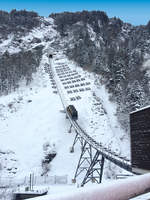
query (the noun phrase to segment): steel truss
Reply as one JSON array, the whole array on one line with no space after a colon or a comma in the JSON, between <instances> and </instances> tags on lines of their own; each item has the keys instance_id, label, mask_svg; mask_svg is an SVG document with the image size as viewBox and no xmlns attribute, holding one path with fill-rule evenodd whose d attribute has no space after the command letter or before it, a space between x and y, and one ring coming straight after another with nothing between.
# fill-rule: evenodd
<instances>
[{"instance_id":1,"label":"steel truss","mask_svg":"<svg viewBox=\"0 0 150 200\"><path fill-rule=\"evenodd\" d=\"M102 179L103 172L104 162L104 157L99 153L101 152L97 151L96 152L89 167L85 176L81 184L81 186L83 186L88 182L91 180L93 182L101 183Z\"/></svg>"},{"instance_id":2,"label":"steel truss","mask_svg":"<svg viewBox=\"0 0 150 200\"><path fill-rule=\"evenodd\" d=\"M78 134L77 130L76 133L72 147L70 149L70 153L73 153L74 152L74 148L75 144L79 141L82 147L83 145L83 141L84 141L82 137L81 138L80 134ZM69 133L70 133L70 132L69 131Z\"/></svg>"},{"instance_id":3,"label":"steel truss","mask_svg":"<svg viewBox=\"0 0 150 200\"><path fill-rule=\"evenodd\" d=\"M84 176L81 186L84 186L87 182L91 181L94 182L101 183L102 179L103 170L104 162L104 158L100 153L100 152L96 150L85 140L76 132L76 135L72 146L70 151L71 153L74 152L74 146L79 140L81 147L81 152L79 160L74 177L75 178L71 181L75 183L76 182L76 178L82 173L83 174L84 172Z\"/></svg>"}]
</instances>

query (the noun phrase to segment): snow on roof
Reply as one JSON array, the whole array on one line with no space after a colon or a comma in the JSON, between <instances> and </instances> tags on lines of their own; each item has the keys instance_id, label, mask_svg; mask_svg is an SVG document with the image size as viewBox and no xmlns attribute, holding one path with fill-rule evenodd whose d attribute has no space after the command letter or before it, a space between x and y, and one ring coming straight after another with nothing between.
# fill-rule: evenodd
<instances>
[{"instance_id":1,"label":"snow on roof","mask_svg":"<svg viewBox=\"0 0 150 200\"><path fill-rule=\"evenodd\" d=\"M143 107L134 111L133 111L129 113L132 114L146 109L150 108L150 105Z\"/></svg>"}]
</instances>

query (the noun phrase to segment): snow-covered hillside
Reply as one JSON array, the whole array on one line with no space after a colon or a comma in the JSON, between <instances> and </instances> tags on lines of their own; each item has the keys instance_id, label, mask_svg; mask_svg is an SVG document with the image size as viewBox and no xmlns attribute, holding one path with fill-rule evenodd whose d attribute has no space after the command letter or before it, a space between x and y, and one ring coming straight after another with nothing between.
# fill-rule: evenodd
<instances>
[{"instance_id":1,"label":"snow-covered hillside","mask_svg":"<svg viewBox=\"0 0 150 200\"><path fill-rule=\"evenodd\" d=\"M41 27L35 28L24 36L22 36L20 45L14 41L14 36L10 35L0 46L0 53L2 54L6 51L12 54L22 51L31 50L41 45L44 47L39 68L33 77L33 81L27 87L24 79L20 82L20 86L16 91L0 98L0 180L3 186L9 184L10 180L17 184L21 184L29 174L34 173L35 176L40 177L44 175L49 176L66 176L69 184L74 176L81 150L80 144L76 144L74 153L70 153L70 147L72 146L75 135L75 131L69 132L70 124L63 111L63 106L54 83L50 78L46 70L49 65L48 52L53 52L55 55L51 66L54 72L56 81L67 104L73 104L77 109L79 117L78 122L85 132L91 136L95 140L100 143L115 154L130 159L130 142L129 137L123 130L118 122L116 114L116 105L109 100L109 94L105 87L101 82L102 77L94 73L90 73L81 69L78 64L68 59L65 54L64 42L55 28L54 21L50 18L44 19L49 25L43 23ZM125 172L108 161L105 161L104 170L103 182L107 179L115 178L116 174ZM56 155L53 160L48 165L43 165L43 161L48 152ZM65 76L59 76L58 69L60 65L64 67ZM81 183L83 176L77 178L77 183ZM74 76L74 83L69 80Z\"/></svg>"},{"instance_id":2,"label":"snow-covered hillside","mask_svg":"<svg viewBox=\"0 0 150 200\"><path fill-rule=\"evenodd\" d=\"M34 198L37 200L77 200L75 199L82 200L111 200L125 200L130 199L135 196L141 194L147 190L147 189L149 190L150 181L149 183L150 174L145 174L147 175L138 176L134 177L124 180L111 181L110 183L104 183L100 185L93 186L93 185L89 187L79 188L73 190L70 188L71 190L59 193L54 193L56 194L51 193L48 195L41 197ZM142 195L142 197L132 198L133 199L142 200L146 199L147 200L149 199L149 194L144 194L146 195Z\"/></svg>"},{"instance_id":3,"label":"snow-covered hillside","mask_svg":"<svg viewBox=\"0 0 150 200\"><path fill-rule=\"evenodd\" d=\"M79 156L80 149L76 147L74 155L69 153L69 148L71 147L75 133L70 134L68 133L69 123L67 119L65 119L65 114L61 112L63 108L58 94L55 94L47 74L44 70L44 66L48 63L47 54L45 53L43 57L39 71L36 73L32 84L28 87L22 85L15 93L0 98L1 112L1 139L0 141L1 151L6 153L1 153L1 157L2 161L1 166L1 177L14 176L23 178L33 172L39 175L43 174L42 161L44 154L43 145L47 143L54 149L56 150L57 154L51 164L49 175L68 175L70 181L73 177ZM76 71L81 77L83 85L83 90L77 94L76 92L68 94L66 89L62 87L61 81L60 86L69 105L74 97L75 101L72 102L76 107L79 113L79 121L84 130L96 140L101 142L106 146L113 149L117 153L125 156L129 156L129 150L128 152L129 142L117 123L115 116L115 106L109 102L107 91L102 87L99 88L94 84L95 76L83 71L65 57L62 53L58 53L53 64L54 69L58 64L62 62L72 70ZM90 85L88 90L85 89L86 83ZM76 99L76 96L81 97ZM44 52L47 52L45 48Z\"/></svg>"},{"instance_id":4,"label":"snow-covered hillside","mask_svg":"<svg viewBox=\"0 0 150 200\"><path fill-rule=\"evenodd\" d=\"M59 35L54 29L53 20L49 18L46 22L49 22L49 26L42 26L33 30L27 35L21 38L22 42L20 48L35 48L35 44L30 42L35 38L38 38L42 41L38 45L42 44L44 46L43 55L38 72L34 76L33 81L27 88L23 80L20 87L17 91L6 96L2 96L0 99L1 112L0 110L1 119L1 138L0 142L1 150L1 177L13 176L14 177L25 177L31 172L38 174L42 174L42 161L44 154L43 145L47 144L58 153L53 161L52 161L49 174L54 175L68 175L70 179L73 177L78 160L80 149L76 147L74 155L69 153L69 149L72 144L75 133L69 134L68 135L69 123L65 118L65 114L61 112L62 106L59 96L55 94L47 74L43 68L50 63L48 63L47 53L50 49L56 51L54 47L54 39L59 40ZM58 77L56 77L68 104L74 104L79 113L79 122L83 129L98 142L111 149L119 155L130 157L129 145L129 141L123 130L122 131L115 115L115 105L109 101L109 96L104 86L96 85L98 78L95 74L91 74L82 70L77 65L77 64L67 59L62 50L60 50L55 57L52 68L56 69L59 64L62 64L70 70L74 71L79 78L77 78L78 84L74 84L74 91L73 89L69 92ZM1 45L4 51L5 45L7 50L13 53L12 48L11 39L8 39ZM48 37L50 41L46 41Z\"/></svg>"},{"instance_id":5,"label":"snow-covered hillside","mask_svg":"<svg viewBox=\"0 0 150 200\"><path fill-rule=\"evenodd\" d=\"M84 71L80 68L74 62L68 61L66 57L61 57L63 56L58 54L54 60L53 66L56 70L60 63L68 68L66 71L66 73L76 72L75 73L74 77L77 77L75 83L69 82L71 79L71 77L67 76L63 79L60 79L56 74L56 80L59 84L62 92L68 105L73 103L77 109L79 113L79 118L78 122L85 131L97 141L102 143L105 146L113 149L118 155L120 154L129 158L130 158L130 154L129 150L129 139L125 133L121 128L119 124L115 115L116 111L116 107L115 104L111 103L109 99L109 95L107 91L104 86L105 85L96 84L96 82L99 78L94 74ZM73 98L77 100L73 101Z\"/></svg>"},{"instance_id":6,"label":"snow-covered hillside","mask_svg":"<svg viewBox=\"0 0 150 200\"><path fill-rule=\"evenodd\" d=\"M69 152L69 145L71 141L71 137L72 136L68 137L67 130L68 127L63 113L60 112L62 106L58 95L54 94L50 84L50 80L39 80L42 78L44 79L43 75L39 77L38 72L34 81L29 88L22 87L14 93L5 97L1 97L0 101L2 109L1 112L1 137L0 144L2 152L9 152L13 155L9 158L6 153L1 153L2 162L1 165L1 177L7 177L9 172L10 176L14 175L24 177L30 173L30 172L34 172L35 174L42 173L41 163L44 155L43 145L48 142L52 147L55 146L56 151L59 152L58 155L67 157L67 152ZM63 152L64 147L64 141L69 140L67 143L68 147L65 144L65 152ZM68 170L66 167L66 173ZM59 166L59 162L57 165ZM70 168L68 164L69 170ZM64 173L66 174L64 169ZM8 161L7 163L6 158Z\"/></svg>"}]
</instances>

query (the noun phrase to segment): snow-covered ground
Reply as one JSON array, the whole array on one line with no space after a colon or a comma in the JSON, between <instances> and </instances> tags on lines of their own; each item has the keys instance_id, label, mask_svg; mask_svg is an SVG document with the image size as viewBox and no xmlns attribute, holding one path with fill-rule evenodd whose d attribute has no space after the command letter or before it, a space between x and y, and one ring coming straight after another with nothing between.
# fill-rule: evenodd
<instances>
[{"instance_id":1,"label":"snow-covered ground","mask_svg":"<svg viewBox=\"0 0 150 200\"><path fill-rule=\"evenodd\" d=\"M13 166L17 167L16 171L16 175L23 177L28 176L30 172L34 172L36 174L41 174L41 161L43 157L43 145L46 143L54 144L58 155L57 155L51 168L51 172L53 171L57 174L65 174L70 173L74 170L73 168L73 164L75 156L69 153L69 148L71 144L73 136L68 135L68 123L63 113L59 112L62 110L62 105L59 96L53 93L53 89L51 87L50 82L47 77L44 82L40 83L39 77L35 77L35 80L29 88L22 88L18 91L10 95L0 98L0 104L3 105L3 109L1 111L2 118L1 123L1 135L0 146L3 151L12 151L13 155L9 161L9 162L1 162L2 168L1 175L2 177L7 176L8 167L10 170L11 177L12 175ZM16 161L12 160L14 156ZM56 171L56 165L58 169ZM67 163L64 162L66 159Z\"/></svg>"},{"instance_id":2,"label":"snow-covered ground","mask_svg":"<svg viewBox=\"0 0 150 200\"><path fill-rule=\"evenodd\" d=\"M48 195L42 197L38 197L34 199L41 200L77 200L75 199L82 200L126 200L143 193L143 192L148 191L149 191L150 183L149 178L150 180L150 174L145 174L147 175L143 175L134 177L124 180L112 181L108 183L104 183L100 185L92 186L87 186L83 188L78 188L66 187L62 190L56 187L53 189L58 192L53 193L49 190L50 191ZM145 199L149 200L149 194L146 194L141 197L133 198L142 200Z\"/></svg>"},{"instance_id":3,"label":"snow-covered ground","mask_svg":"<svg viewBox=\"0 0 150 200\"><path fill-rule=\"evenodd\" d=\"M69 153L69 149L72 145L75 134L68 134L69 124L68 120L66 120L64 113L60 112L63 108L60 100L59 95L53 93L54 90L51 85L48 76L44 70L44 64L48 62L46 55L45 53L41 62L41 66L34 78L34 80L29 87L21 86L18 91L9 95L0 98L1 112L1 138L0 142L1 150L7 152L11 152L10 160L6 154L2 154L1 175L3 177L7 176L9 170L10 176L25 177L31 172L37 174L41 174L42 172L41 162L44 155L43 144L48 143L56 148L57 156L52 162L50 171L50 175L68 175L69 179L73 178L78 160L80 151L79 145L76 147L74 155ZM78 90L83 87L84 91L68 94L66 89L62 87L61 81L57 79L68 104L74 104L79 113L79 122L89 135L91 135L95 140L103 142L104 145L107 145L115 151L118 150L120 154L126 152L124 149L128 149L129 144L123 139L124 145L119 144L118 137L123 137L124 132L120 128L116 127L117 122L110 109L114 110L113 106L108 100L107 92L103 87L99 89L99 93L105 95L105 99L96 100L92 94L99 88L95 88L94 81L94 77L83 71L70 61L61 53L56 58L54 65L56 67L59 62L64 62L70 69L70 73L73 69L78 74L83 81L79 81L79 85L83 82L84 86L78 87ZM109 108L105 111L103 103L107 97L107 103L110 103ZM116 122L114 126L111 122L110 119ZM80 100L75 98L80 95ZM70 100L74 97L75 101ZM111 115L108 114L110 110ZM85 88L91 88L88 90ZM123 150L120 148L122 146Z\"/></svg>"},{"instance_id":4,"label":"snow-covered ground","mask_svg":"<svg viewBox=\"0 0 150 200\"><path fill-rule=\"evenodd\" d=\"M50 164L48 175L52 176L56 175L60 176L67 175L69 184L74 176L80 154L80 146L77 144L75 148L75 152L71 154L70 151L76 132L68 133L70 125L63 112L62 113L63 107L59 95L54 93L56 89L52 85L47 73L44 71L44 67L48 64L47 52L48 52L54 40L54 37L58 36L57 32L53 29L53 22L50 18L49 21L50 25L36 29L29 33L26 37L22 38L22 47L27 48L34 48L36 44L32 45L31 41L35 38L40 38L42 42L37 45L43 44L45 48L43 52L43 56L39 70L34 76L33 82L28 87L24 85L23 80L19 90L7 96L0 97L0 156L1 160L0 169L0 177L1 182L5 181L8 177L13 181L17 181L20 177L22 180L31 173L33 173L37 176L43 175L42 160L44 157L44 146L48 144L49 147L56 151L57 155ZM116 110L116 106L109 101L109 95L103 85L97 85L96 82L98 78L97 76L84 71L78 67L76 63L69 61L61 50L54 58L52 67L56 73L56 68L62 65L68 70L64 72L65 77L59 78L57 72L55 78L63 94L67 104L74 104L78 112L79 117L78 121L82 128L92 137L97 141L102 143L106 147L110 149L117 154L130 159L130 143L129 139L119 125L115 114ZM105 178L112 177L113 172L120 173L123 171L115 166L111 167L110 163L106 162L105 171ZM7 47L7 44L11 44L12 37L1 45L12 53L11 48ZM68 81L72 76L78 76L73 84ZM48 43L46 40L47 36L49 39ZM73 75L68 77L69 73ZM63 82L69 82L65 84L64 85Z\"/></svg>"},{"instance_id":5,"label":"snow-covered ground","mask_svg":"<svg viewBox=\"0 0 150 200\"><path fill-rule=\"evenodd\" d=\"M0 144L2 151L10 151L13 155L7 163L5 155L2 163L2 176L9 171L10 176L15 175L23 177L27 175L31 172L34 172L35 174L42 173L41 165L41 161L43 157L43 145L47 142L49 142L51 146L55 145L57 155L51 164L50 175L62 175L67 174L71 178L73 178L79 155L80 148L76 148L75 153L70 155L69 151L69 147L71 147L75 133L69 134L68 135L69 123L65 118L65 114L59 111L63 109L59 96L53 93L53 89L51 85L48 76L44 71L44 64L49 62L45 53L41 62L41 66L34 78L34 80L29 87L21 86L19 90L7 96L0 98L1 112L1 137ZM107 92L104 87L98 88L94 83L94 74L93 76L83 71L65 57L62 52L56 55L53 68L55 68L61 63L65 64L68 69L69 73L76 73L76 76L80 76L77 83L73 84L74 87L69 95L67 92L69 90L64 87L71 84L63 85L58 76L56 78L61 88L63 94L68 104L74 104L79 113L79 122L83 129L97 141L110 148L111 148L119 154L124 154L124 156L129 156L129 141L120 139L125 135L117 123L114 105L109 101ZM108 106L104 103L106 100ZM75 100L71 101L73 97Z\"/></svg>"}]
</instances>

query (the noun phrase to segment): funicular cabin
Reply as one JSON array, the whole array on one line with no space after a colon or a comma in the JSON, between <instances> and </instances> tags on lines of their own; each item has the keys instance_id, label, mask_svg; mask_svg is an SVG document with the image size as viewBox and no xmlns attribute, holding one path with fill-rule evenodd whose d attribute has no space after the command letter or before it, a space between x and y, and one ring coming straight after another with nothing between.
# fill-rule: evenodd
<instances>
[{"instance_id":1,"label":"funicular cabin","mask_svg":"<svg viewBox=\"0 0 150 200\"><path fill-rule=\"evenodd\" d=\"M51 58L53 58L53 54L49 54L49 58L53 59Z\"/></svg>"},{"instance_id":2,"label":"funicular cabin","mask_svg":"<svg viewBox=\"0 0 150 200\"><path fill-rule=\"evenodd\" d=\"M132 171L138 174L142 174L145 173L150 172L150 106L131 113L130 114L130 124L131 142L131 155Z\"/></svg>"},{"instance_id":3,"label":"funicular cabin","mask_svg":"<svg viewBox=\"0 0 150 200\"><path fill-rule=\"evenodd\" d=\"M76 120L78 119L78 113L75 107L73 106L75 105L71 105L67 106L66 110L69 115L71 118L71 119Z\"/></svg>"}]
</instances>

